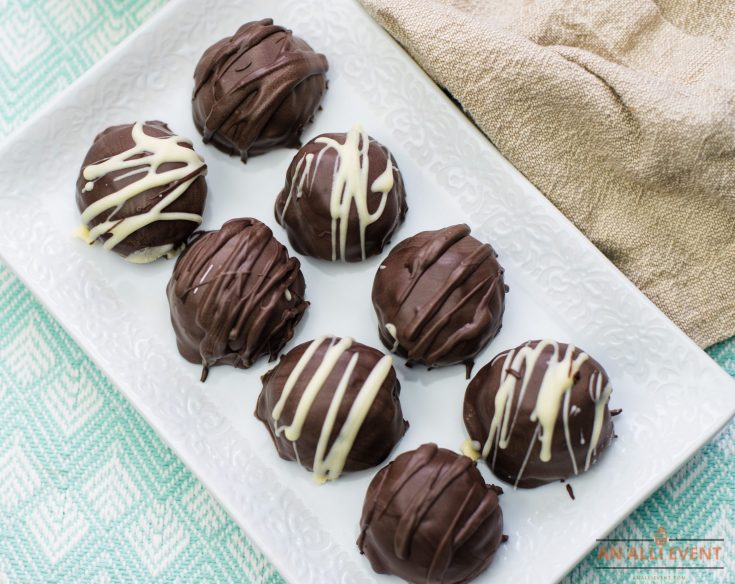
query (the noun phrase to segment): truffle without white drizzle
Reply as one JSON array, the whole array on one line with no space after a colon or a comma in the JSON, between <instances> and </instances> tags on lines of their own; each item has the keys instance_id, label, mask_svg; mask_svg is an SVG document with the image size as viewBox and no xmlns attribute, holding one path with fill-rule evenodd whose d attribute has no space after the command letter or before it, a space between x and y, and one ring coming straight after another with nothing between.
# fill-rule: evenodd
<instances>
[{"instance_id":1,"label":"truffle without white drizzle","mask_svg":"<svg viewBox=\"0 0 735 584\"><path fill-rule=\"evenodd\" d=\"M289 257L287 250L274 236L269 227L253 217L228 220L220 230L194 233L189 240L189 244L177 261L167 288L171 318L180 354L189 361L202 365L202 381L206 380L210 366L228 364L238 368L249 368L259 358L266 355L273 361L292 336L308 305L304 299L305 283L298 259Z\"/></svg>"},{"instance_id":2,"label":"truffle without white drizzle","mask_svg":"<svg viewBox=\"0 0 735 584\"><path fill-rule=\"evenodd\" d=\"M376 273L373 285L372 300L378 318L380 338L386 348L406 359L408 367L419 362L431 367L465 363L468 377L474 358L499 331L502 325L507 287L504 282L503 269L497 261L495 252L489 244L482 243L470 235L470 227L461 224L434 231L424 231L397 244L386 257Z\"/></svg>"},{"instance_id":3,"label":"truffle without white drizzle","mask_svg":"<svg viewBox=\"0 0 735 584\"><path fill-rule=\"evenodd\" d=\"M287 172L285 185L275 203L275 218L285 229L293 248L300 253L331 261L360 261L381 252L404 219L407 208L402 178L394 159L386 147L367 135L361 125L357 124L347 134L322 134L303 146L295 156Z\"/></svg>"},{"instance_id":4,"label":"truffle without white drizzle","mask_svg":"<svg viewBox=\"0 0 735 584\"><path fill-rule=\"evenodd\" d=\"M282 357L278 365L263 376L263 386L254 415L266 425L281 458L293 460L314 473L315 481L320 482L337 479L342 472L357 471L375 466L384 460L406 431L408 424L403 418L399 399L400 389L391 358L348 337L319 337L313 341L301 344Z\"/></svg>"},{"instance_id":5,"label":"truffle without white drizzle","mask_svg":"<svg viewBox=\"0 0 735 584\"><path fill-rule=\"evenodd\" d=\"M461 584L471 581L488 567L501 543L508 538L502 535L503 521L498 499L502 491L499 487L486 484L473 460L430 443L402 454L376 474L367 489L360 523L359 550L367 556L374 571L383 574L392 574L413 583L430 584Z\"/></svg>"},{"instance_id":6,"label":"truffle without white drizzle","mask_svg":"<svg viewBox=\"0 0 735 584\"><path fill-rule=\"evenodd\" d=\"M196 67L194 74L195 87L192 98L192 112L195 125L202 134L205 143L211 143L219 149L230 154L238 153L244 162L251 156L261 154L277 147L297 148L301 145L300 138L304 125L310 122L327 87L326 73L329 65L324 55L314 52L306 42L269 18L243 24L233 35L220 40L205 51Z\"/></svg>"},{"instance_id":7,"label":"truffle without white drizzle","mask_svg":"<svg viewBox=\"0 0 735 584\"><path fill-rule=\"evenodd\" d=\"M464 404L464 418L469 437L463 449L468 456L484 458L495 475L517 487L534 487L587 471L609 444L614 433L608 404L612 389L607 375L603 367L586 353L574 346L549 340L528 341L515 349L502 352L478 372L467 388Z\"/></svg>"},{"instance_id":8,"label":"truffle without white drizzle","mask_svg":"<svg viewBox=\"0 0 735 584\"><path fill-rule=\"evenodd\" d=\"M104 248L113 250L133 263L148 263L164 255L172 256L201 222L207 190L205 179L206 167L203 160L193 149L189 140L173 134L164 122L150 121L111 127L99 134L85 157L77 182L76 197L83 224L77 234L89 243L99 240L104 241Z\"/></svg>"}]
</instances>

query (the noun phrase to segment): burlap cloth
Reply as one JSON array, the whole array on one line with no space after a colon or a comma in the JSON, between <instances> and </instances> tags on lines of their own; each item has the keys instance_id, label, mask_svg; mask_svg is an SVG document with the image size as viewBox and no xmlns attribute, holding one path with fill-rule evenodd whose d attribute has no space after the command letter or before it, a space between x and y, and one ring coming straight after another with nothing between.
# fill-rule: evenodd
<instances>
[{"instance_id":1,"label":"burlap cloth","mask_svg":"<svg viewBox=\"0 0 735 584\"><path fill-rule=\"evenodd\" d=\"M395 37L436 82L454 95L502 154L534 184L663 311L702 347L735 334L735 0L398 0L361 0L373 17Z\"/></svg>"}]
</instances>

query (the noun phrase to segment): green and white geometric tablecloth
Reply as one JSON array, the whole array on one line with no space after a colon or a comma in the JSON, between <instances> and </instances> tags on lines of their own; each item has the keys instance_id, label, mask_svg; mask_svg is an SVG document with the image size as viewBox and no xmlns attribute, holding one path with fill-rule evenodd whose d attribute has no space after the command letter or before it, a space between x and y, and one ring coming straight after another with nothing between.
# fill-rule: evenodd
<instances>
[{"instance_id":1,"label":"green and white geometric tablecloth","mask_svg":"<svg viewBox=\"0 0 735 584\"><path fill-rule=\"evenodd\" d=\"M0 264L0 584L34 582L282 582L278 574L198 482L8 269ZM165 0L0 0L0 138L7 136L43 104L68 85L159 8ZM676 581L735 581L735 422L722 433L617 529L614 538L649 537L658 526L665 525L669 533L686 533L688 537L725 538L724 572L676 575ZM592 555L569 576L569 582L624 582L629 576L595 570ZM735 377L735 339L708 350L718 363Z\"/></svg>"}]
</instances>

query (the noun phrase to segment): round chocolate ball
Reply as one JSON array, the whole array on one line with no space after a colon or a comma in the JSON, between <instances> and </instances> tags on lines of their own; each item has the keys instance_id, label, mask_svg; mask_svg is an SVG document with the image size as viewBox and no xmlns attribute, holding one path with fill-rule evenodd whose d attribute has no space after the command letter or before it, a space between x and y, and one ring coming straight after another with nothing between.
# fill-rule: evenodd
<instances>
[{"instance_id":1,"label":"round chocolate ball","mask_svg":"<svg viewBox=\"0 0 735 584\"><path fill-rule=\"evenodd\" d=\"M416 450L402 454L376 474L368 488L360 522L361 531L357 544L361 553L365 554L376 573L397 575L408 582L454 584L469 582L489 566L503 538L503 522L498 497L502 490L486 483L471 459L431 444L424 444Z\"/></svg>"},{"instance_id":2,"label":"round chocolate ball","mask_svg":"<svg viewBox=\"0 0 735 584\"><path fill-rule=\"evenodd\" d=\"M588 470L610 443L614 433L608 403L612 389L607 374L601 365L586 353L575 346L548 340L534 340L500 353L477 373L468 386L464 401L464 420L470 439L465 443L468 455L483 457L494 474L501 479L518 487L529 488L564 479Z\"/></svg>"},{"instance_id":3,"label":"round chocolate ball","mask_svg":"<svg viewBox=\"0 0 735 584\"><path fill-rule=\"evenodd\" d=\"M114 251L132 263L148 263L164 255L173 256L201 222L207 191L205 178L206 166L187 139L174 135L165 123L158 121L111 126L97 135L83 162L76 185L76 203L82 215L81 236L90 243L101 241L106 249Z\"/></svg>"},{"instance_id":4,"label":"round chocolate ball","mask_svg":"<svg viewBox=\"0 0 735 584\"><path fill-rule=\"evenodd\" d=\"M254 415L266 425L280 458L295 461L312 472L318 482L337 479L342 472L357 471L375 466L386 458L408 428L408 424L403 418L399 399L400 385L392 365L392 358L352 339L326 336L297 346L282 357L278 365L262 377L263 385Z\"/></svg>"},{"instance_id":5,"label":"round chocolate ball","mask_svg":"<svg viewBox=\"0 0 735 584\"><path fill-rule=\"evenodd\" d=\"M287 172L285 186L278 196L275 206L275 218L285 229L292 246L300 253L325 260L355 262L380 253L403 221L407 210L403 181L395 161L387 148L369 136L360 125L355 125L347 134L321 134L303 146L295 156Z\"/></svg>"},{"instance_id":6,"label":"round chocolate ball","mask_svg":"<svg viewBox=\"0 0 735 584\"><path fill-rule=\"evenodd\" d=\"M219 149L229 154L238 154L245 162L249 156L261 154L277 147L299 147L302 129L312 118L327 87L326 73L329 67L324 55L315 53L307 43L270 19L243 24L234 35L220 40L205 51L196 67L194 75L195 84L192 100L193 119L205 142L213 144Z\"/></svg>"},{"instance_id":7,"label":"round chocolate ball","mask_svg":"<svg viewBox=\"0 0 735 584\"><path fill-rule=\"evenodd\" d=\"M272 361L290 339L308 304L304 299L305 284L298 260L289 256L285 247L276 240L268 227L256 219L244 218L227 221L220 230L194 233L189 245L177 261L167 288L172 323L181 355L190 362L203 364L202 381L206 379L209 367L218 364L228 364L240 368L249 368L259 357L268 355Z\"/></svg>"},{"instance_id":8,"label":"round chocolate ball","mask_svg":"<svg viewBox=\"0 0 735 584\"><path fill-rule=\"evenodd\" d=\"M491 246L480 242L470 235L470 228L466 225L456 225L444 229L422 232L403 241L393 248L377 271L372 292L372 301L378 317L380 338L387 348L408 360L407 365L422 363L430 367L464 363L470 368L476 355L501 329L506 288L501 267Z\"/></svg>"}]
</instances>

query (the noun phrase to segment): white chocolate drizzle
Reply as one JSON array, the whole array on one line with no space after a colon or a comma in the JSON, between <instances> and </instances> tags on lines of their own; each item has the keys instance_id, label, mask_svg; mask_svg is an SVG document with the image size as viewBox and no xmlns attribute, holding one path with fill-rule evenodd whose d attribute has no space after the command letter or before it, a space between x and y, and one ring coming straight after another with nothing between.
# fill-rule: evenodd
<instances>
[{"instance_id":1,"label":"white chocolate drizzle","mask_svg":"<svg viewBox=\"0 0 735 584\"><path fill-rule=\"evenodd\" d=\"M558 345L554 345L554 356L549 361L540 386L535 407L530 416L531 421L538 421L542 431L540 436L542 445L539 459L545 462L551 461L551 449L554 430L559 412L562 407L561 401L569 392L574 382L574 377L578 372L582 364L589 356L581 351L575 360L573 357L574 345L568 345L564 356L559 362L558 357ZM568 426L568 408L563 420L565 436L569 435ZM534 359L538 358L541 352L537 352ZM568 407L568 400L564 401ZM545 343L539 343L540 347Z\"/></svg>"},{"instance_id":2,"label":"white chocolate drizzle","mask_svg":"<svg viewBox=\"0 0 735 584\"><path fill-rule=\"evenodd\" d=\"M337 419L338 412L349 388L353 372L359 360L359 353L354 353L340 378L321 427L314 458L313 471L315 480L320 483L335 479L339 477L358 434L377 395L392 367L392 357L385 356L375 365L355 397L347 416L337 436L327 453L327 445ZM287 401L308 364L322 344L329 339L331 344L324 354L321 362L303 390L290 425L276 427L276 435L282 435L294 444L294 451L298 459L297 442L300 437L309 411L340 358L353 344L353 339L346 337L335 343L335 339L323 336L316 339L310 344L292 370L284 386L281 394L271 414L275 422L280 419Z\"/></svg>"},{"instance_id":3,"label":"white chocolate drizzle","mask_svg":"<svg viewBox=\"0 0 735 584\"><path fill-rule=\"evenodd\" d=\"M539 458L542 462L549 462L552 457L552 445L554 432L560 412L564 435L574 474L579 474L573 450L569 426L569 418L579 413L579 407L570 404L571 392L575 377L589 356L580 350L574 358L575 347L569 344L564 354L560 355L560 345L554 341L542 340L535 347L524 345L496 358L504 357L499 387L494 397L494 411L487 438L479 455L486 459L492 454L489 466L494 470L497 448L504 449L508 447L523 399L535 370L537 362L544 351L550 347L553 351L541 379L534 407L529 417L530 421L537 424L516 480L517 487L537 439L541 442ZM586 457L585 470L589 468L601 435L605 410L612 388L601 373L596 371L590 377L588 392L595 409L594 419ZM466 442L462 450L475 448L476 443ZM581 445L585 445L584 436L580 436Z\"/></svg>"},{"instance_id":4,"label":"white chocolate drizzle","mask_svg":"<svg viewBox=\"0 0 735 584\"><path fill-rule=\"evenodd\" d=\"M173 244L164 244L166 245L148 247L137 250L125 257L128 262L141 264L148 263L165 255L170 259L171 259L177 255L178 249L175 249Z\"/></svg>"},{"instance_id":5,"label":"white chocolate drizzle","mask_svg":"<svg viewBox=\"0 0 735 584\"><path fill-rule=\"evenodd\" d=\"M166 208L177 200L199 176L206 174L206 167L202 158L191 147L191 142L179 136L153 137L146 134L141 123L137 121L132 128L132 137L135 144L132 148L100 162L86 166L82 174L87 181L83 191L92 191L97 180L111 173L132 169L114 180L118 180L140 174L140 178L121 189L104 197L88 206L81 215L85 230L94 218L108 210L113 209L105 221L86 231L81 231L91 243L104 234L112 235L104 243L105 249L111 249L134 232L156 221L184 220L200 224L203 218L199 214L182 212L165 212ZM171 191L162 193L160 201L143 213L116 220L115 215L127 201L151 189L172 186ZM140 256L128 257L131 261L149 261L173 250L173 246L142 249ZM159 172L159 167L167 163L182 163L181 167Z\"/></svg>"},{"instance_id":6,"label":"white chocolate drizzle","mask_svg":"<svg viewBox=\"0 0 735 584\"><path fill-rule=\"evenodd\" d=\"M591 399L595 404L595 413L592 431L585 464L585 471L589 469L592 461L592 457L596 452L597 446L601 435L605 406L609 400L612 389L608 381L603 388L603 377L598 373L590 377L589 388L589 395Z\"/></svg>"},{"instance_id":7,"label":"white chocolate drizzle","mask_svg":"<svg viewBox=\"0 0 735 584\"><path fill-rule=\"evenodd\" d=\"M350 212L354 204L358 219L362 260L366 258L365 239L366 229L381 217L386 206L388 193L394 188L394 170L389 152L386 149L386 167L368 188L370 138L360 124L355 124L345 136L344 145L329 136L320 136L314 141L325 145L316 157L309 187L313 182L324 154L327 150L332 149L337 153L332 182L330 201L332 256L332 261L345 261ZM296 164L289 193L281 215L281 222L293 197L300 198L312 167L313 154L308 154ZM380 203L372 214L368 207L368 197L369 193L379 193L381 197Z\"/></svg>"},{"instance_id":8,"label":"white chocolate drizzle","mask_svg":"<svg viewBox=\"0 0 735 584\"><path fill-rule=\"evenodd\" d=\"M397 330L395 325L391 323L386 323L385 327L388 333L394 341L390 352L395 352L399 346L399 342L397 338Z\"/></svg>"},{"instance_id":9,"label":"white chocolate drizzle","mask_svg":"<svg viewBox=\"0 0 735 584\"><path fill-rule=\"evenodd\" d=\"M286 211L294 195L299 199L303 195L304 185L309 175L314 157L313 153L308 153L298 161L294 171L294 178L281 214L281 218L280 223L283 224ZM310 189L313 183L316 172L312 176L309 186Z\"/></svg>"},{"instance_id":10,"label":"white chocolate drizzle","mask_svg":"<svg viewBox=\"0 0 735 584\"><path fill-rule=\"evenodd\" d=\"M463 441L460 447L460 452L474 461L477 461L480 457L480 451L482 446L478 441L468 438Z\"/></svg>"}]
</instances>

